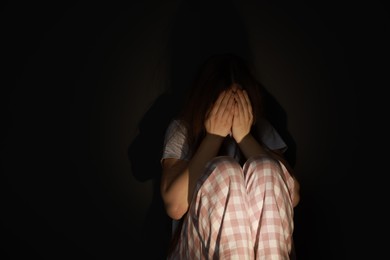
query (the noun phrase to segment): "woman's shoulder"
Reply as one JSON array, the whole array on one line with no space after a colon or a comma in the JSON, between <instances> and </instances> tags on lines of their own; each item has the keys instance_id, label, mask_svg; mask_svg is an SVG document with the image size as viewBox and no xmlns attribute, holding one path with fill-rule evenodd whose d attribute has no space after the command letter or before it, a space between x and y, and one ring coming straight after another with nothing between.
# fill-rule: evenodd
<instances>
[{"instance_id":1,"label":"woman's shoulder","mask_svg":"<svg viewBox=\"0 0 390 260\"><path fill-rule=\"evenodd\" d=\"M178 131L184 133L186 133L186 126L185 121L179 118L172 118L168 126L167 132L170 133L176 132Z\"/></svg>"},{"instance_id":2,"label":"woman's shoulder","mask_svg":"<svg viewBox=\"0 0 390 260\"><path fill-rule=\"evenodd\" d=\"M184 120L183 120L179 118L175 118L171 119L171 120L169 124L169 127L174 128L181 128L185 127L185 125Z\"/></svg>"}]
</instances>

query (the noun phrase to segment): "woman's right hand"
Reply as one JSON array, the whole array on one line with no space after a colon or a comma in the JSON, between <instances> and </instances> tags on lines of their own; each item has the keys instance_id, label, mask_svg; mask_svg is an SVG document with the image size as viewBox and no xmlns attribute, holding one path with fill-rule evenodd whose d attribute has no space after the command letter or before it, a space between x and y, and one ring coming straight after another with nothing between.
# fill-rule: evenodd
<instances>
[{"instance_id":1,"label":"woman's right hand","mask_svg":"<svg viewBox=\"0 0 390 260\"><path fill-rule=\"evenodd\" d=\"M220 94L207 115L205 122L205 126L207 133L225 137L231 132L233 120L234 112L234 96L233 91L230 89L224 91Z\"/></svg>"}]
</instances>

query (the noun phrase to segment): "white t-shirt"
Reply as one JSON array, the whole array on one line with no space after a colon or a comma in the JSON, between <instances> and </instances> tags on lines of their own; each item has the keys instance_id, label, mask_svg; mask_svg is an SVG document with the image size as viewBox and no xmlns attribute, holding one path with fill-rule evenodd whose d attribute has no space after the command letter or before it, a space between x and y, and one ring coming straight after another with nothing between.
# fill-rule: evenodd
<instances>
[{"instance_id":1,"label":"white t-shirt","mask_svg":"<svg viewBox=\"0 0 390 260\"><path fill-rule=\"evenodd\" d=\"M165 134L164 145L163 149L162 160L166 158L172 158L185 160L189 161L192 155L189 149L188 145L186 141L186 128L181 124L179 120L173 119L169 125ZM281 149L284 153L287 149L287 145L273 126L266 119L262 119L261 121L257 123L257 130L262 143L272 150ZM238 151L238 146L236 142L231 138L225 138L224 143L226 147L226 154L235 158L238 162L240 159L240 154Z\"/></svg>"}]
</instances>

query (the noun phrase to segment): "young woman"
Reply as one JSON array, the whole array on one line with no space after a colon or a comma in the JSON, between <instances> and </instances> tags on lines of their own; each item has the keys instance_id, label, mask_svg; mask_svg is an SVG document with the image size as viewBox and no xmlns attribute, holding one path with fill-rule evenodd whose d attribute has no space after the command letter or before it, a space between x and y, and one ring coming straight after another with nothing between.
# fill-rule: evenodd
<instances>
[{"instance_id":1,"label":"young woman","mask_svg":"<svg viewBox=\"0 0 390 260\"><path fill-rule=\"evenodd\" d=\"M172 121L166 132L162 161L161 192L167 214L181 225L176 229L168 259L289 259L292 247L293 221L294 207L299 203L299 185L288 162L282 156L287 147L285 143L263 115L261 94L259 84L245 61L236 55L227 54L213 56L207 60L200 70L188 99L180 115Z\"/></svg>"}]
</instances>

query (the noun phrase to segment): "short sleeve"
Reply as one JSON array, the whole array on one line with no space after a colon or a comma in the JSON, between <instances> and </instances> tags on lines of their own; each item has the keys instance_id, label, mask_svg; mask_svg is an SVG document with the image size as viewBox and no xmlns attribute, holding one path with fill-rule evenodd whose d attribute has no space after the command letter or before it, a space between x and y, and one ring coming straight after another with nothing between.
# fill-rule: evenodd
<instances>
[{"instance_id":1,"label":"short sleeve","mask_svg":"<svg viewBox=\"0 0 390 260\"><path fill-rule=\"evenodd\" d=\"M281 150L284 152L286 151L288 147L287 145L276 130L270 123L269 121L263 118L259 123L258 126L259 136L261 140L269 149L274 150Z\"/></svg>"},{"instance_id":2,"label":"short sleeve","mask_svg":"<svg viewBox=\"0 0 390 260\"><path fill-rule=\"evenodd\" d=\"M186 141L187 132L184 126L180 122L180 121L175 119L171 121L166 131L164 140L163 151L161 161L166 158L172 158L185 160L189 160L189 149L188 145Z\"/></svg>"}]
</instances>

